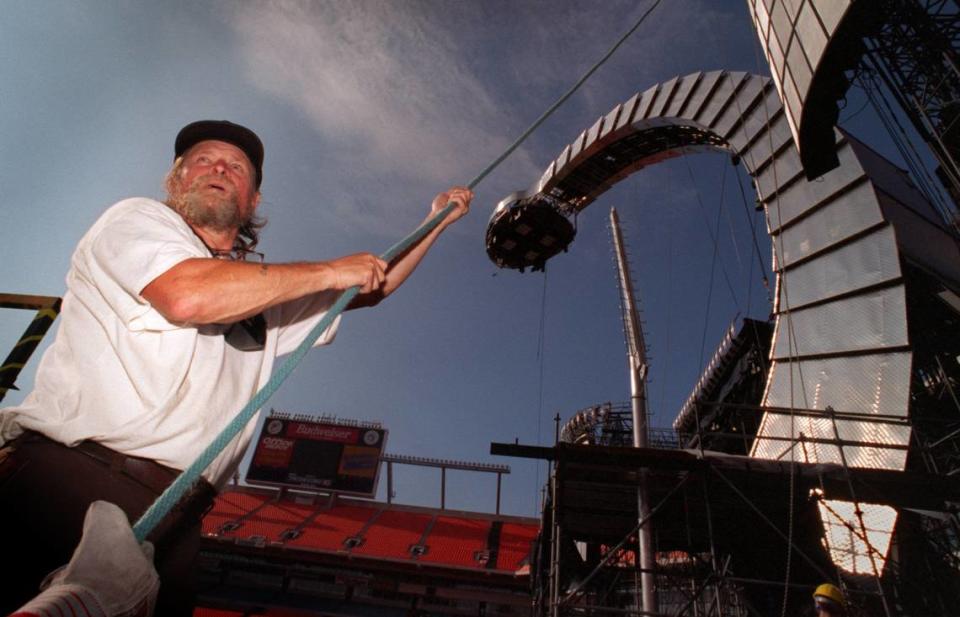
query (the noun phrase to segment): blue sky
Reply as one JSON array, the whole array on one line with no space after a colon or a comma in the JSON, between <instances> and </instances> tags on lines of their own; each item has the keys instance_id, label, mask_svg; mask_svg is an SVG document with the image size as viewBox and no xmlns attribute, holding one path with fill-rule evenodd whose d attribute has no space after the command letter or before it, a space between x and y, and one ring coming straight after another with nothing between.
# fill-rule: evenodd
<instances>
[{"instance_id":1,"label":"blue sky","mask_svg":"<svg viewBox=\"0 0 960 617\"><path fill-rule=\"evenodd\" d=\"M0 129L5 145L0 151L2 292L62 295L70 253L87 228L109 204L134 194L160 198L177 130L194 119L225 118L257 130L266 145L262 213L270 220L260 247L271 261L322 259L360 251L381 252L420 223L434 194L474 176L583 73L648 6L648 2L487 1L187 2L72 2L10 0L0 23ZM478 188L471 215L448 231L407 286L376 309L348 313L335 344L312 353L268 405L281 410L380 421L390 430L388 452L509 464L514 472L505 478L503 510L512 514L536 515L544 469L533 462L490 457L490 441L552 444L554 420L597 402L629 400L629 384L606 213L616 205L624 225L652 357L650 399L655 425L668 427L728 324L738 315L766 318L769 310L748 231L756 224L764 267L769 269L769 248L760 214L744 208L728 158L720 154L689 156L646 169L616 186L582 215L571 251L550 262L545 275L497 270L485 256L484 231L493 206L508 193L529 187L566 144L616 104L660 81L699 70L728 69L766 73L742 0L669 0L573 98ZM494 478L453 472L448 477L448 507L493 510ZM428 505L439 503L439 471L397 468L398 501ZM31 315L7 310L0 321L0 353L10 348ZM706 227L715 225L721 200L718 259L711 292L712 245ZM18 380L23 391L30 388L37 355ZM16 403L23 395L12 392L3 403Z\"/></svg>"}]
</instances>

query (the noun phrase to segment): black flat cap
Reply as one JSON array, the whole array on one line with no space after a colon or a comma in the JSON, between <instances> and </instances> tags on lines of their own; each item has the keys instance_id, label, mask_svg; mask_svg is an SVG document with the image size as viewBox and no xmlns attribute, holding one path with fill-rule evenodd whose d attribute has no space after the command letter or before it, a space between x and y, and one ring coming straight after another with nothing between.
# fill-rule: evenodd
<instances>
[{"instance_id":1,"label":"black flat cap","mask_svg":"<svg viewBox=\"0 0 960 617\"><path fill-rule=\"evenodd\" d=\"M259 190L262 179L262 167L264 155L264 147L258 136L248 128L225 120L201 120L187 125L180 130L175 141L175 158L181 156L190 148L201 141L212 140L222 141L236 146L244 152L256 170L256 186Z\"/></svg>"}]
</instances>

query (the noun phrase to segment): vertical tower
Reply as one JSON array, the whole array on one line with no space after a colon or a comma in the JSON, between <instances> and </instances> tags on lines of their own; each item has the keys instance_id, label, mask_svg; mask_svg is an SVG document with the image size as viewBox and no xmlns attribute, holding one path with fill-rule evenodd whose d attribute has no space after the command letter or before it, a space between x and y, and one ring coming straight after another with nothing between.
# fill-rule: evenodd
<instances>
[{"instance_id":1,"label":"vertical tower","mask_svg":"<svg viewBox=\"0 0 960 617\"><path fill-rule=\"evenodd\" d=\"M638 448L648 447L646 380L647 368L646 347L636 305L630 273L616 209L610 208L610 223L618 269L618 277L631 383L631 402L633 422L633 445ZM657 612L654 569L655 564L650 517L650 505L646 479L646 470L641 469L637 492L638 522L639 565L641 572L642 610L647 613Z\"/></svg>"}]
</instances>

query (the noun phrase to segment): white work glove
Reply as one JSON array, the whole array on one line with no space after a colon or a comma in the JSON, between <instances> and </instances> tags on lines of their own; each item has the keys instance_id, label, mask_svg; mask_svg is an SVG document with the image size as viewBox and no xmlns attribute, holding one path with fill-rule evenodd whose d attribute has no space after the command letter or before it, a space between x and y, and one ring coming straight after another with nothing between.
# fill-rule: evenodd
<instances>
[{"instance_id":1,"label":"white work glove","mask_svg":"<svg viewBox=\"0 0 960 617\"><path fill-rule=\"evenodd\" d=\"M44 617L48 615L76 615L80 617L148 617L152 615L159 587L159 578L153 566L153 546L150 542L137 543L126 515L117 505L103 501L95 501L89 508L85 518L82 538L69 563L48 575L41 586L42 592L10 617Z\"/></svg>"}]
</instances>

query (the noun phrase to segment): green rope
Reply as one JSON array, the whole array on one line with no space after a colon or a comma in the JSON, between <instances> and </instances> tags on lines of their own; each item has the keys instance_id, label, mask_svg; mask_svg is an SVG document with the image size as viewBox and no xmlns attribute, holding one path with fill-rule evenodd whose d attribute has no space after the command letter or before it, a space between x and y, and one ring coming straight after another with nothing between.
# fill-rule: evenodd
<instances>
[{"instance_id":1,"label":"green rope","mask_svg":"<svg viewBox=\"0 0 960 617\"><path fill-rule=\"evenodd\" d=\"M344 310L359 292L359 287L355 286L343 292L301 343L286 359L269 380L187 469L182 472L139 519L132 528L139 543L143 541L192 487L206 469L233 438L239 434L250 420L288 377L320 336ZM468 185L471 190L477 185L516 149L600 67L644 21L661 0L657 0L611 48L608 52L501 154L475 177ZM389 263L420 241L441 223L456 205L451 202L410 234L380 256Z\"/></svg>"}]
</instances>

